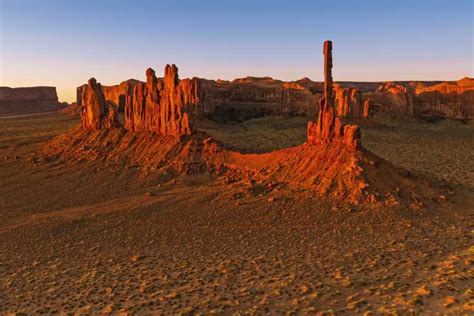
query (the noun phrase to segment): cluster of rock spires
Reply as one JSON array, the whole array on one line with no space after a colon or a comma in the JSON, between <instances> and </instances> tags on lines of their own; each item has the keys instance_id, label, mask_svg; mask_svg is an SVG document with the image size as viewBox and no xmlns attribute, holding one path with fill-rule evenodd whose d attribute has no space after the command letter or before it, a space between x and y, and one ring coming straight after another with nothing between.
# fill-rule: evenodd
<instances>
[{"instance_id":1,"label":"cluster of rock spires","mask_svg":"<svg viewBox=\"0 0 474 316\"><path fill-rule=\"evenodd\" d=\"M266 183L273 188L276 182L285 186L306 189L321 195L326 195L355 204L380 202L395 203L404 199L417 205L422 198L428 201L438 194L434 188L413 179L409 173L398 168L362 148L360 131L358 125L344 125L337 115L336 102L338 90L334 88L332 74L332 42L326 41L324 45L324 72L325 80L319 110L316 101L312 106L320 111L316 122L309 122L307 130L307 141L301 145L261 154L248 154L230 150L204 133L192 128L190 116L195 114L205 96L199 78L179 80L177 67L166 65L164 78L157 78L152 68L147 70L147 82L128 80L117 86L109 87L102 86L93 79L78 89L82 126L56 138L44 146L41 153L47 161L58 158L75 161L101 159L124 162L154 170L169 168L185 174L208 172L224 177L226 184L248 180ZM339 93L348 102L360 102L359 94L350 89Z\"/></svg>"},{"instance_id":2,"label":"cluster of rock spires","mask_svg":"<svg viewBox=\"0 0 474 316\"><path fill-rule=\"evenodd\" d=\"M320 106L318 118L316 123L311 121L308 123L307 134L307 142L310 144L315 144L341 142L352 148L358 148L360 145L360 128L356 125L343 125L341 119L336 116L332 72L332 42L327 40L324 44L324 76L325 80L324 85L324 97L320 101ZM342 91L347 92L348 90L343 89Z\"/></svg>"},{"instance_id":3,"label":"cluster of rock spires","mask_svg":"<svg viewBox=\"0 0 474 316\"><path fill-rule=\"evenodd\" d=\"M121 126L130 131L153 131L159 134L180 137L184 135L190 135L192 130L190 125L188 113L191 107L199 102L199 80L179 80L178 69L175 65L166 65L163 79L158 79L153 69L149 68L146 72L147 82L129 81L125 82L119 86L119 92L101 86L94 78L90 79L87 85L78 88L78 94L80 94L81 114L82 127L94 130Z\"/></svg>"},{"instance_id":4,"label":"cluster of rock spires","mask_svg":"<svg viewBox=\"0 0 474 316\"><path fill-rule=\"evenodd\" d=\"M363 99L363 95L359 89L351 87L343 87L339 85L335 85L334 90L335 94L336 114L338 117L369 118L370 108L370 99Z\"/></svg>"},{"instance_id":5,"label":"cluster of rock spires","mask_svg":"<svg viewBox=\"0 0 474 316\"><path fill-rule=\"evenodd\" d=\"M240 121L251 118L274 114L301 114L312 116L318 113L319 109L318 101L324 96L324 83L314 82L307 78L292 82L286 82L266 77L260 78L248 77L231 81L217 80L218 81L196 78L180 80L178 94L181 94L185 113L191 116L200 115L221 121L232 120ZM430 118L449 118L467 120L474 116L474 79L465 78L456 82L340 82L333 84L334 106L336 116L344 118L367 118L376 113L383 113L400 118L413 117ZM118 120L124 125L123 112L126 104L132 104L134 86L141 84L143 90L150 85L148 77L146 83L131 79L114 86L102 86L102 91L106 101L114 104L119 110ZM87 85L77 88L77 104L71 105L71 110L80 108L82 104L82 94ZM164 88L164 79L158 77L156 86Z\"/></svg>"},{"instance_id":6,"label":"cluster of rock spires","mask_svg":"<svg viewBox=\"0 0 474 316\"><path fill-rule=\"evenodd\" d=\"M146 82L125 82L118 100L114 102L107 101L103 88L93 77L89 80L87 85L80 87L82 109L81 116L82 127L95 130L107 128L113 128L121 126L130 131L152 131L162 135L169 135L179 137L186 135L191 135L192 130L188 112L199 104L201 92L198 79L179 80L178 69L175 65L166 65L163 80L157 78L154 70L149 67L146 71ZM319 113L316 124L310 121L308 125L307 136L308 144L315 144L340 142L352 148L358 148L360 144L360 131L358 125L343 125L340 118L336 117L335 100L332 73L332 42L327 40L324 44L324 97L319 100ZM340 101L345 107L344 114L349 113L349 109L355 109L349 104L358 104L362 102L361 94L357 89L349 88L341 88L335 91ZM357 115L361 112L367 112L359 108Z\"/></svg>"}]
</instances>

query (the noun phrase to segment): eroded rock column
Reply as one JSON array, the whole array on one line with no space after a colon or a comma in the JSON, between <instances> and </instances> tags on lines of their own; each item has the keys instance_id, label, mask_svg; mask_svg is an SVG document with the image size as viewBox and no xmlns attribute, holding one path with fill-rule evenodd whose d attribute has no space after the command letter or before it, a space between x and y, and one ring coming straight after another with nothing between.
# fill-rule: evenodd
<instances>
[{"instance_id":1,"label":"eroded rock column","mask_svg":"<svg viewBox=\"0 0 474 316\"><path fill-rule=\"evenodd\" d=\"M335 110L334 91L332 73L333 62L332 57L332 41L325 41L323 49L324 61L324 97L320 101L320 110L316 124L310 121L308 124L307 135L307 143L312 144L345 143L344 144L352 148L356 148L360 146L360 131L358 125L343 125L341 120L335 116Z\"/></svg>"},{"instance_id":2,"label":"eroded rock column","mask_svg":"<svg viewBox=\"0 0 474 316\"><path fill-rule=\"evenodd\" d=\"M81 98L81 124L83 128L93 129L95 130L103 128L109 128L116 127L118 123L117 118L117 110L107 103L103 94L102 88L95 78L91 78L86 86L83 86L81 90L82 95Z\"/></svg>"}]
</instances>

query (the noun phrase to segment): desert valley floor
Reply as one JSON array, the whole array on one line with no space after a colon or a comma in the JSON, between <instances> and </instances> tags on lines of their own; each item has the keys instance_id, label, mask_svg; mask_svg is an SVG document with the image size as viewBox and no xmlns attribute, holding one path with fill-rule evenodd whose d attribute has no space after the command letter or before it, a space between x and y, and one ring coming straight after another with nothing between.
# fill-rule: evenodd
<instances>
[{"instance_id":1,"label":"desert valley floor","mask_svg":"<svg viewBox=\"0 0 474 316\"><path fill-rule=\"evenodd\" d=\"M363 145L378 155L418 176L449 186L450 196L444 196L437 207L408 208L403 206L372 209L347 205L312 195L307 192L286 189L267 191L258 184L246 181L231 184L207 174L184 176L107 161L46 162L34 159L33 155L45 142L77 125L79 119L59 114L0 119L0 307L0 313L61 313L156 312L168 314L223 313L245 312L256 313L320 313L333 314L412 312L474 314L474 245L473 199L474 195L473 125L450 121L431 123L378 118L362 125ZM264 152L305 142L307 118L266 117L228 125L203 120L197 126L227 146L245 152Z\"/></svg>"}]
</instances>

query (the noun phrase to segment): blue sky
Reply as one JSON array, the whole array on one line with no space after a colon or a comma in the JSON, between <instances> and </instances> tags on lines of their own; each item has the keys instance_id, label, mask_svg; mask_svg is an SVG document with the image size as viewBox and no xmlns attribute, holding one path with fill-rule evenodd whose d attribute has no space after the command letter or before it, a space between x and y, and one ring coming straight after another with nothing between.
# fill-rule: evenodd
<instances>
[{"instance_id":1,"label":"blue sky","mask_svg":"<svg viewBox=\"0 0 474 316\"><path fill-rule=\"evenodd\" d=\"M474 0L383 0L287 1L253 0L189 1L51 0L0 0L0 85L17 86L56 85L61 100L73 101L75 88L93 76L105 85L118 83L129 78L144 79L145 68L152 66L159 75L166 63L178 64L181 77L197 76L213 79L230 79L246 76L268 76L285 80L295 80L304 77L322 81L322 42L328 38L334 41L334 80L374 81L382 80L455 80L465 76L474 76L474 21Z\"/></svg>"}]
</instances>

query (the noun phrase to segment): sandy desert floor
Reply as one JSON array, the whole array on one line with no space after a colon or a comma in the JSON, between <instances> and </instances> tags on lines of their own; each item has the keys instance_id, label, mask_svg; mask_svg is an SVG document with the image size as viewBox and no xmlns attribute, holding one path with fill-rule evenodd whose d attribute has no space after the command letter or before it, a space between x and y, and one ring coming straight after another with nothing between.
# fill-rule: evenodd
<instances>
[{"instance_id":1,"label":"sandy desert floor","mask_svg":"<svg viewBox=\"0 0 474 316\"><path fill-rule=\"evenodd\" d=\"M414 210L402 208L378 209L356 208L333 201L312 196L305 192L287 191L260 192L247 183L227 184L208 175L182 176L155 173L104 161L78 162L73 164L37 162L31 156L44 142L78 124L78 119L56 114L0 119L0 305L0 313L143 313L155 311L161 314L260 313L335 314L412 312L466 314L474 314L474 217L473 200L474 195L473 126L450 122L434 124L380 120L363 127L363 142L366 147L397 165L435 181L445 181L454 191L439 208ZM220 126L207 122L200 127L228 146L246 151L264 151L303 143L307 118L282 119L277 117L252 120L239 125Z\"/></svg>"}]
</instances>

